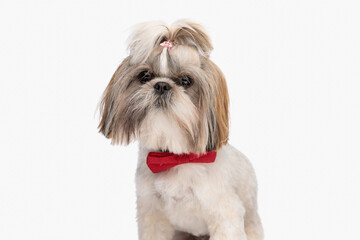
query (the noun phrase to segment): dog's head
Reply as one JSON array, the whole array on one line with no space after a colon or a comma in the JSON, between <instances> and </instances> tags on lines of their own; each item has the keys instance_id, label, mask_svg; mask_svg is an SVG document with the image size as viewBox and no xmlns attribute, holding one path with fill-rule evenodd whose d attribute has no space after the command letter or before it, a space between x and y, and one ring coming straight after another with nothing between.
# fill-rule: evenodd
<instances>
[{"instance_id":1,"label":"dog's head","mask_svg":"<svg viewBox=\"0 0 360 240\"><path fill-rule=\"evenodd\" d=\"M212 46L209 36L199 24L183 20L175 23L169 27L162 23L151 22L138 25L129 39L129 45L130 55L125 58L113 75L111 80L104 92L100 105L101 121L98 129L115 144L127 144L134 140L139 140L145 147L155 150L166 150L174 153L203 152L217 149L227 142L229 129L228 110L228 94L225 79L221 71L209 58Z\"/></svg>"}]
</instances>

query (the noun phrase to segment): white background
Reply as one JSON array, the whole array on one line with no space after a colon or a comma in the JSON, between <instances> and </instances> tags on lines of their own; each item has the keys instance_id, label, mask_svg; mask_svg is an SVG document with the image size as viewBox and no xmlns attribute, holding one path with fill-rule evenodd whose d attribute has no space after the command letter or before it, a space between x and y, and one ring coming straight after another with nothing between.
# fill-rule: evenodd
<instances>
[{"instance_id":1,"label":"white background","mask_svg":"<svg viewBox=\"0 0 360 240\"><path fill-rule=\"evenodd\" d=\"M137 156L137 142L125 147L111 146L109 141L97 132L98 117L95 112L100 97L117 66L127 55L125 41L133 24L149 20L163 20L170 23L180 18L190 18L205 25L212 37L215 49L211 57L222 69L228 81L231 103L231 128L230 143L249 157L257 173L259 185L259 208L267 240L318 240L359 239L360 193L360 30L360 9L357 1L304 0L192 1L183 0L160 1L9 1L0 3L0 103L0 240L94 240L137 239L134 178Z\"/></svg>"}]
</instances>

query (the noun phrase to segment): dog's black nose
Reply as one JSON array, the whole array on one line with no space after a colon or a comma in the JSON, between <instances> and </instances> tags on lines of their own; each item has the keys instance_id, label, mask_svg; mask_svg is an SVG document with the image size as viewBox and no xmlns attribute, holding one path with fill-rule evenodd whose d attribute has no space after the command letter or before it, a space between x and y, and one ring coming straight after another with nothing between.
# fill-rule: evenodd
<instances>
[{"instance_id":1,"label":"dog's black nose","mask_svg":"<svg viewBox=\"0 0 360 240\"><path fill-rule=\"evenodd\" d=\"M161 95L162 94L168 92L171 88L171 87L168 83L164 82L157 82L154 86L154 88L156 92L157 93Z\"/></svg>"}]
</instances>

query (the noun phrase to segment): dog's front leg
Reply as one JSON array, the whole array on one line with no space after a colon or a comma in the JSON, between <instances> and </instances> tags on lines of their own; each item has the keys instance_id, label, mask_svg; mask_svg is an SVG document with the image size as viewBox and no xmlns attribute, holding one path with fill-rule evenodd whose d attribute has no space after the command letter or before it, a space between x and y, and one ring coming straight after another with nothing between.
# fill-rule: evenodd
<instances>
[{"instance_id":1,"label":"dog's front leg","mask_svg":"<svg viewBox=\"0 0 360 240\"><path fill-rule=\"evenodd\" d=\"M150 191L143 191L142 194L138 194L137 199L137 212L138 228L139 240L170 240L174 237L175 231L169 221L159 209L159 199ZM148 183L143 182L142 186L142 190L145 190Z\"/></svg>"},{"instance_id":2,"label":"dog's front leg","mask_svg":"<svg viewBox=\"0 0 360 240\"><path fill-rule=\"evenodd\" d=\"M201 198L201 203L209 230L210 240L245 240L247 239L244 226L244 221L245 209L242 204L236 193L223 192L214 195L213 194L207 194L208 197Z\"/></svg>"},{"instance_id":3,"label":"dog's front leg","mask_svg":"<svg viewBox=\"0 0 360 240\"><path fill-rule=\"evenodd\" d=\"M138 226L139 240L170 240L173 238L174 234L174 230L167 219L159 212L157 211L150 211L148 212L143 214L139 216L138 217Z\"/></svg>"}]
</instances>

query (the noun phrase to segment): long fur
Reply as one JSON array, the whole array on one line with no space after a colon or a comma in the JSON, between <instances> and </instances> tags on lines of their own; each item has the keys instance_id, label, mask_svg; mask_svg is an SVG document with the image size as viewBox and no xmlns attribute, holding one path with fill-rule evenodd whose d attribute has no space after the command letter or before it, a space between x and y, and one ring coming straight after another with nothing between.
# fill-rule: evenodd
<instances>
[{"instance_id":1,"label":"long fur","mask_svg":"<svg viewBox=\"0 0 360 240\"><path fill-rule=\"evenodd\" d=\"M140 143L139 162L136 176L139 235L140 240L167 240L196 239L229 240L236 239L260 240L264 237L260 219L257 213L256 192L257 185L254 172L247 158L228 144L229 128L229 99L225 77L217 65L209 59L213 47L209 36L201 25L187 20L180 20L169 26L161 22L151 22L137 25L128 42L129 56L125 58L113 75L102 97L100 104L101 119L98 130L112 140L112 144L127 144L137 139ZM199 153L217 150L216 162L212 164L184 164L155 175L145 166L148 151L167 151L179 154L192 152ZM155 87L160 83L167 85L167 91L159 94ZM159 45L163 42L173 40L173 47L169 50Z\"/></svg>"},{"instance_id":2,"label":"long fur","mask_svg":"<svg viewBox=\"0 0 360 240\"><path fill-rule=\"evenodd\" d=\"M99 126L100 131L107 137L112 138L113 144L127 144L140 136L141 125L149 110L148 102L156 101L148 90L151 86L140 86L144 91L139 90L139 83L134 80L137 73L145 69L149 69L161 75L159 63L163 48L158 45L163 41L172 39L178 45L176 54L169 53L168 63L171 67L172 79L176 79L177 75L188 74L194 78L194 86L188 93L191 97L181 93L177 96L183 100L177 101L171 106L174 111L170 112L172 116L187 132L187 142L194 146L185 152L201 152L218 149L223 145L227 143L229 131L228 108L228 94L225 79L221 71L209 58L212 47L211 41L206 32L199 24L185 21L179 21L168 27L162 23L154 22L138 25L129 39L130 56L124 60L115 72L103 96L100 109L102 117ZM183 118L176 107L178 102L182 102L190 109L189 114L197 116L196 123L187 121L191 118ZM182 62L181 56L198 62L199 66L194 67L191 62ZM184 102L192 100L192 108ZM186 115L186 111L181 113Z\"/></svg>"}]
</instances>

